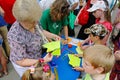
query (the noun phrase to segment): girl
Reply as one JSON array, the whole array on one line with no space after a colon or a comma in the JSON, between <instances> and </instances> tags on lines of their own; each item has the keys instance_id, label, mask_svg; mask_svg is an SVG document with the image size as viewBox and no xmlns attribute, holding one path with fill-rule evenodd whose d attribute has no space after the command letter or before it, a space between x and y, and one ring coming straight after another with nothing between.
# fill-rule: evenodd
<instances>
[{"instance_id":1,"label":"girl","mask_svg":"<svg viewBox=\"0 0 120 80\"><path fill-rule=\"evenodd\" d=\"M96 22L97 24L101 24L105 26L104 27L108 30L108 33L105 37L104 39L103 37L102 44L105 44L106 46L106 43L110 34L112 30L112 25L110 21L111 21L110 11L108 6L108 2L106 1L100 0L102 1L96 1L91 8L90 8L86 11L93 12L93 14L96 18Z\"/></svg>"},{"instance_id":2,"label":"girl","mask_svg":"<svg viewBox=\"0 0 120 80\"><path fill-rule=\"evenodd\" d=\"M51 73L50 66L47 64L43 63L41 64L40 63L36 64L36 65L29 68L29 69L25 71L22 77L22 80L53 80L51 79L50 79Z\"/></svg>"},{"instance_id":3,"label":"girl","mask_svg":"<svg viewBox=\"0 0 120 80\"><path fill-rule=\"evenodd\" d=\"M60 35L59 34L62 29L64 29L65 39L65 43L67 43L68 35L68 26L67 28L68 23L67 18L69 11L69 5L67 1L68 0L55 0L51 7L49 8L51 9L48 9L44 11L43 11L42 15L40 19L41 27L42 25L43 29L48 31L54 34ZM51 41L53 40L48 38L50 42Z\"/></svg>"}]
</instances>

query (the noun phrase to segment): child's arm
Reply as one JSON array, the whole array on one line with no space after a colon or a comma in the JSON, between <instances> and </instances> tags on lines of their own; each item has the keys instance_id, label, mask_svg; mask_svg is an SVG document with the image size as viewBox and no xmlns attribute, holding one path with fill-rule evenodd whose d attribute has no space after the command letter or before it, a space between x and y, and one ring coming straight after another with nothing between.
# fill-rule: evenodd
<instances>
[{"instance_id":1,"label":"child's arm","mask_svg":"<svg viewBox=\"0 0 120 80\"><path fill-rule=\"evenodd\" d=\"M84 40L81 44L80 48L83 50L87 48L88 47L90 46L88 45L84 45L84 44L89 42L90 38L89 36L88 38Z\"/></svg>"},{"instance_id":2,"label":"child's arm","mask_svg":"<svg viewBox=\"0 0 120 80\"><path fill-rule=\"evenodd\" d=\"M77 71L84 71L84 68L77 66L72 69L75 69Z\"/></svg>"},{"instance_id":3,"label":"child's arm","mask_svg":"<svg viewBox=\"0 0 120 80\"><path fill-rule=\"evenodd\" d=\"M67 44L68 42L67 38L68 40L68 27L66 26L64 26L64 33L65 37L64 44Z\"/></svg>"},{"instance_id":4,"label":"child's arm","mask_svg":"<svg viewBox=\"0 0 120 80\"><path fill-rule=\"evenodd\" d=\"M73 54L78 57L83 57L83 54Z\"/></svg>"}]
</instances>

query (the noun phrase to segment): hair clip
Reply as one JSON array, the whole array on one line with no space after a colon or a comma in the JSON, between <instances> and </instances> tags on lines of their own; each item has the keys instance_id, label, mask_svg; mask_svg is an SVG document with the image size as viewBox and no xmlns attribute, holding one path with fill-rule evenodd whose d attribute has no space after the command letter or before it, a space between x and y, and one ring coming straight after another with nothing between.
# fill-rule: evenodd
<instances>
[{"instance_id":1,"label":"hair clip","mask_svg":"<svg viewBox=\"0 0 120 80\"><path fill-rule=\"evenodd\" d=\"M35 68L36 67L32 66L28 69L30 69L30 73L33 74L34 74L35 70Z\"/></svg>"},{"instance_id":2,"label":"hair clip","mask_svg":"<svg viewBox=\"0 0 120 80\"><path fill-rule=\"evenodd\" d=\"M44 64L43 66L43 70L44 72L48 72L50 70L50 66L48 64Z\"/></svg>"},{"instance_id":3,"label":"hair clip","mask_svg":"<svg viewBox=\"0 0 120 80\"><path fill-rule=\"evenodd\" d=\"M40 58L39 61L40 63L44 63L44 59L42 58Z\"/></svg>"}]
</instances>

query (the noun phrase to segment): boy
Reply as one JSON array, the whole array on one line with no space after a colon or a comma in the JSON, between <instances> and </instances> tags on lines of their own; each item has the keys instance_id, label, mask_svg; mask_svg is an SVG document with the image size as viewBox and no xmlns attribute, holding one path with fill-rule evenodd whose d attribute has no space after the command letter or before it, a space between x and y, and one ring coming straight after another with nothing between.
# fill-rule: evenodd
<instances>
[{"instance_id":1,"label":"boy","mask_svg":"<svg viewBox=\"0 0 120 80\"><path fill-rule=\"evenodd\" d=\"M84 58L83 63L83 69L79 68L81 67L77 68L79 67L75 68L75 69L79 71L83 70L86 74L87 73L83 78L83 80L109 80L109 73L114 64L115 60L114 55L113 55L111 50L107 47L103 45L93 45L95 46L91 46L84 50L83 55L83 60Z\"/></svg>"},{"instance_id":2,"label":"boy","mask_svg":"<svg viewBox=\"0 0 120 80\"><path fill-rule=\"evenodd\" d=\"M89 37L85 40L82 42L81 49L83 49L83 50L88 47L92 45L104 44L102 42L103 39L108 33L107 29L101 24L94 24L89 28L85 29L84 33L87 34L89 34ZM87 43L89 45L83 45Z\"/></svg>"}]
</instances>

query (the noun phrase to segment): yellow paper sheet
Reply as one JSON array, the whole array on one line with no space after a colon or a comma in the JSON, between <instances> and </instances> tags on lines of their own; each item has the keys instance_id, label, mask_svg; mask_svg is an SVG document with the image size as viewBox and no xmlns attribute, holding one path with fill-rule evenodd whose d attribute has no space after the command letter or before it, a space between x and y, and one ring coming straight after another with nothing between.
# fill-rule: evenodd
<instances>
[{"instance_id":1,"label":"yellow paper sheet","mask_svg":"<svg viewBox=\"0 0 120 80\"><path fill-rule=\"evenodd\" d=\"M42 46L45 48L47 48L47 52L50 52L56 49L60 49L60 41L54 41L47 43Z\"/></svg>"},{"instance_id":2,"label":"yellow paper sheet","mask_svg":"<svg viewBox=\"0 0 120 80\"><path fill-rule=\"evenodd\" d=\"M78 54L83 54L83 51L79 48L81 47L77 46L76 50Z\"/></svg>"},{"instance_id":3,"label":"yellow paper sheet","mask_svg":"<svg viewBox=\"0 0 120 80\"><path fill-rule=\"evenodd\" d=\"M81 62L80 58L77 57L72 54L68 54L69 60L69 64L73 66L73 67L78 66L80 66L80 60Z\"/></svg>"},{"instance_id":4,"label":"yellow paper sheet","mask_svg":"<svg viewBox=\"0 0 120 80\"><path fill-rule=\"evenodd\" d=\"M60 48L55 50L51 53L53 54L51 55L58 56L62 53L61 52Z\"/></svg>"}]
</instances>

